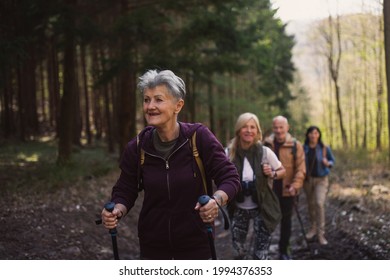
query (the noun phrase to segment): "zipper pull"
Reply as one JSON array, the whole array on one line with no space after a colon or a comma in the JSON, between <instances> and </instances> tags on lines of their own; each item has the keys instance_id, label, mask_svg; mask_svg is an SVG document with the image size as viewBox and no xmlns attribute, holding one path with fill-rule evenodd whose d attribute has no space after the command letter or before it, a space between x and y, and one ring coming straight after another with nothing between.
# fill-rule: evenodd
<instances>
[{"instance_id":1,"label":"zipper pull","mask_svg":"<svg viewBox=\"0 0 390 280\"><path fill-rule=\"evenodd\" d=\"M166 162L166 168L168 171L169 168L169 164L167 160Z\"/></svg>"}]
</instances>

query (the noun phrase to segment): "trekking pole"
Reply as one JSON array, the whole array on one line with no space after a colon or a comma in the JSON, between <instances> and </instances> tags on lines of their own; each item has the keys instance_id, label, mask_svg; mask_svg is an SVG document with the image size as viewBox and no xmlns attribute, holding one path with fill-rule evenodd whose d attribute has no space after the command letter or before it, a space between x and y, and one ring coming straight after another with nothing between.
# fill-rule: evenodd
<instances>
[{"instance_id":1,"label":"trekking pole","mask_svg":"<svg viewBox=\"0 0 390 280\"><path fill-rule=\"evenodd\" d=\"M212 258L213 260L217 260L216 253L216 251L214 241L212 224L210 223L205 223L207 231L209 244L211 252ZM203 206L209 202L210 198L208 195L203 195L198 198L198 202Z\"/></svg>"},{"instance_id":2,"label":"trekking pole","mask_svg":"<svg viewBox=\"0 0 390 280\"><path fill-rule=\"evenodd\" d=\"M115 228L111 229L109 229L109 232L111 236L113 249L114 258L115 260L119 260L119 257L117 243L117 229ZM104 205L105 210L109 211L107 212L111 212L114 210L115 204L114 202L109 202ZM102 222L102 220L100 219L95 221L96 225L101 224Z\"/></svg>"},{"instance_id":3,"label":"trekking pole","mask_svg":"<svg viewBox=\"0 0 390 280\"><path fill-rule=\"evenodd\" d=\"M310 257L314 258L313 257L313 254L311 246L308 239L307 240L306 233L304 227L303 222L298 209L298 202L299 200L298 195L293 203L295 211L301 228L302 233L304 237L305 242L310 253Z\"/></svg>"}]
</instances>

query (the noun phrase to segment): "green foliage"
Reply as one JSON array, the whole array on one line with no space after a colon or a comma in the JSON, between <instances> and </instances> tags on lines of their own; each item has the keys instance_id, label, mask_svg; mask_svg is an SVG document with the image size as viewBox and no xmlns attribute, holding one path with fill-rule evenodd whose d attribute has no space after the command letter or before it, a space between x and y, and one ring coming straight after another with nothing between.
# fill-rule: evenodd
<instances>
[{"instance_id":1,"label":"green foliage","mask_svg":"<svg viewBox=\"0 0 390 280\"><path fill-rule=\"evenodd\" d=\"M0 149L0 174L1 185L0 192L19 192L19 191L35 193L53 191L59 188L68 186L78 180L85 180L94 177L102 176L117 167L117 162L112 156L108 155L102 147L84 148L77 150L73 155L72 160L69 164L60 166L56 164L57 145L55 141L43 142L34 141L34 142L11 144L2 145Z\"/></svg>"},{"instance_id":2,"label":"green foliage","mask_svg":"<svg viewBox=\"0 0 390 280\"><path fill-rule=\"evenodd\" d=\"M389 132L387 128L387 117L388 113L386 101L387 89L383 86L385 78L383 28L382 15L370 12L364 12L340 16L340 26L341 54L340 69L338 75L338 84L340 91L340 105L348 146L352 148L373 150L379 148L376 134L380 134L381 148L388 146ZM324 19L315 23L308 33L308 39L305 43L310 47L315 55L310 57L315 63L312 68L304 73L308 81L314 81L310 87L318 96L313 95L316 102L312 104L317 122L321 122L327 130L327 135L335 147L340 147L345 144L342 139L339 116L337 114L337 104L335 98L335 87L334 82L328 83L331 76L328 71L329 55L333 55L334 60L338 51L337 47L336 27L330 28L329 19ZM333 17L333 24L337 18ZM378 104L382 105L379 111Z\"/></svg>"},{"instance_id":3,"label":"green foliage","mask_svg":"<svg viewBox=\"0 0 390 280\"><path fill-rule=\"evenodd\" d=\"M11 41L11 45L0 45L0 56L6 58L15 56L10 50L14 49L21 53L35 41L40 43L33 46L40 46L39 59L45 62L48 45L54 44L60 61L63 57L64 35L66 31L72 32L77 43L86 47L87 61L101 66L93 68L91 83L97 88L111 84L120 84L122 69L131 69L131 73L138 75L151 68L162 69L171 69L187 81L189 96L194 100L195 116L193 121L218 124L225 124L218 136L227 134L224 129L232 130L234 121L240 113L248 111L256 113L262 119L268 119L277 114L289 115L288 103L294 99L290 92L289 85L292 81L294 69L291 59L291 50L293 46L293 38L285 34L285 27L280 20L276 19L269 0L260 0L175 1L171 0L157 1L121 1L99 0L68 1L60 0L45 2L41 0L33 1L21 1L11 8L13 12L18 11L22 14L33 14L33 21L20 17L20 26L25 28L28 24L29 36L23 33L16 39L28 42L15 49L17 40ZM75 25L70 31L64 20L68 13L74 13ZM209 84L213 87L212 98L208 95ZM12 67L4 71L11 72L15 67L15 61L11 61ZM113 106L113 116L117 115L117 106ZM206 111L210 108L214 108L214 115ZM6 25L12 29L11 19ZM114 91L113 101L118 97ZM136 88L128 88L129 93ZM15 35L14 29L9 34ZM4 23L4 19L0 19L0 23Z\"/></svg>"}]
</instances>

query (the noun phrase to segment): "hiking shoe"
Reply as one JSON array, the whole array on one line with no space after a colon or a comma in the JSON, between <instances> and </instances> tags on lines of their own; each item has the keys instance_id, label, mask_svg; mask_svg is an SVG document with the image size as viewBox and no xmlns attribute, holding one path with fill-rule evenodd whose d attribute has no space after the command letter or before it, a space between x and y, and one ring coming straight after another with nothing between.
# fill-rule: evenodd
<instances>
[{"instance_id":1,"label":"hiking shoe","mask_svg":"<svg viewBox=\"0 0 390 280\"><path fill-rule=\"evenodd\" d=\"M306 235L306 239L310 239L314 238L315 235L316 237L317 232L315 228L312 228Z\"/></svg>"},{"instance_id":2,"label":"hiking shoe","mask_svg":"<svg viewBox=\"0 0 390 280\"><path fill-rule=\"evenodd\" d=\"M280 254L280 255L279 259L282 260L292 260L292 257L288 254Z\"/></svg>"},{"instance_id":3,"label":"hiking shoe","mask_svg":"<svg viewBox=\"0 0 390 280\"><path fill-rule=\"evenodd\" d=\"M324 234L323 236L322 234L318 236L318 240L321 246L322 245L327 245L328 243L329 242L325 239Z\"/></svg>"}]
</instances>

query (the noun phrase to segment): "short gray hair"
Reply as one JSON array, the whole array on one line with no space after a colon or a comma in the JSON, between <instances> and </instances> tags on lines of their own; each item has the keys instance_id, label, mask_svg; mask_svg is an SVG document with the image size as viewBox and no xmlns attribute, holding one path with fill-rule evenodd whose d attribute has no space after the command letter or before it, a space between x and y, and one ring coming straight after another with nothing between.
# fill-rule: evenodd
<instances>
[{"instance_id":1,"label":"short gray hair","mask_svg":"<svg viewBox=\"0 0 390 280\"><path fill-rule=\"evenodd\" d=\"M154 88L160 85L165 85L171 95L177 99L185 99L186 93L185 84L183 80L179 77L175 75L172 71L168 70L164 70L159 72L156 70L149 70L139 78L138 88L141 92L143 94L146 89Z\"/></svg>"},{"instance_id":2,"label":"short gray hair","mask_svg":"<svg viewBox=\"0 0 390 280\"><path fill-rule=\"evenodd\" d=\"M273 118L273 122L277 121L281 121L287 124L288 126L288 119L285 117L280 115L278 116L277 116Z\"/></svg>"}]
</instances>

